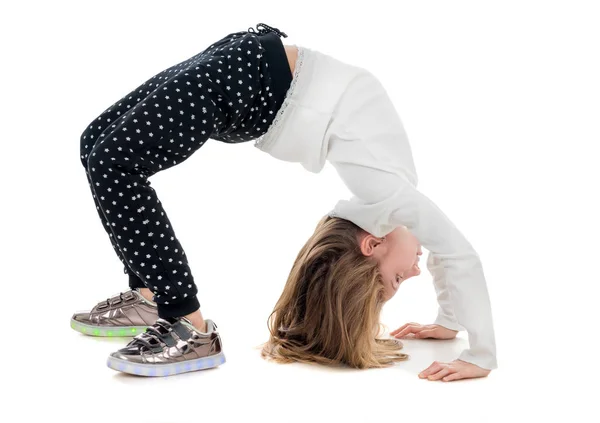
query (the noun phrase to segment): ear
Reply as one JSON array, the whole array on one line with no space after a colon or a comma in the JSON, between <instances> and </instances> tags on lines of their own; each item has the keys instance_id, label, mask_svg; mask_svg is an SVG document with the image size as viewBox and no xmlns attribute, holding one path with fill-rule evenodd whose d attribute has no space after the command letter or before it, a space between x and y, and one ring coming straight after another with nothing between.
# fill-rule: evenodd
<instances>
[{"instance_id":1,"label":"ear","mask_svg":"<svg viewBox=\"0 0 600 423\"><path fill-rule=\"evenodd\" d=\"M362 254L366 256L371 256L375 254L376 248L384 242L385 242L385 236L381 238L376 237L369 233L368 233L362 237L359 244Z\"/></svg>"}]
</instances>

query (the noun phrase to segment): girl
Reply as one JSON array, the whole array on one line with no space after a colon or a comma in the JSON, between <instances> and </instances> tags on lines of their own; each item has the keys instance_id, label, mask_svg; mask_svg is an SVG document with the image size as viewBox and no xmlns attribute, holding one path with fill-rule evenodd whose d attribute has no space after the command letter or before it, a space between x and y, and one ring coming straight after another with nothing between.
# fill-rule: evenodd
<instances>
[{"instance_id":1,"label":"girl","mask_svg":"<svg viewBox=\"0 0 600 423\"><path fill-rule=\"evenodd\" d=\"M341 200L319 222L314 232L299 252L283 292L269 319L270 338L262 347L262 356L281 362L298 361L348 365L357 368L383 367L408 358L399 339L409 334L419 338L453 338L459 330L468 330L470 346L452 363L435 362L419 376L445 380L486 376L497 364L490 303L480 258L469 242L434 203L415 188L418 181L410 146L400 119L382 84L371 72L306 47L282 44L283 31L261 23L255 28L229 34L196 55L162 71L113 104L88 126L81 136L81 157L98 213L129 278L130 290L101 302L88 311L72 315L72 328L94 336L135 336L127 346L109 355L107 365L121 372L160 376L219 366L225 360L216 324L201 315L196 286L184 252L148 178L156 173L183 162L210 138L232 144L255 140L254 146L276 159L299 163L307 170L318 174L329 160L354 196L348 200ZM379 315L384 303L394 296L401 282L420 273L421 244L430 251L426 265L433 277L440 309L434 325L406 324L390 334L396 339L379 338Z\"/></svg>"}]
</instances>

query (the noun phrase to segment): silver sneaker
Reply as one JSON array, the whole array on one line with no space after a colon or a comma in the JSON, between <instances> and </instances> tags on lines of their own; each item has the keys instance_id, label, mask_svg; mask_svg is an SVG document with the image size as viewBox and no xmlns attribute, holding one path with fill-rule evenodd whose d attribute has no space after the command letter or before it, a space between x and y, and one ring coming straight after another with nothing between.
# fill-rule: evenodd
<instances>
[{"instance_id":1,"label":"silver sneaker","mask_svg":"<svg viewBox=\"0 0 600 423\"><path fill-rule=\"evenodd\" d=\"M186 317L164 319L160 318L142 334L136 335L132 341L123 348L110 354L107 361L108 367L121 372L144 376L164 376L217 367L226 361L222 349L221 339L215 323L211 319L206 319L207 333L199 332Z\"/></svg>"},{"instance_id":2,"label":"silver sneaker","mask_svg":"<svg viewBox=\"0 0 600 423\"><path fill-rule=\"evenodd\" d=\"M87 335L100 336L134 336L145 331L147 327L155 323L158 318L157 304L145 299L137 289L133 289L119 294L99 303L89 311L81 312L76 312L71 319L71 327L75 330Z\"/></svg>"}]
</instances>

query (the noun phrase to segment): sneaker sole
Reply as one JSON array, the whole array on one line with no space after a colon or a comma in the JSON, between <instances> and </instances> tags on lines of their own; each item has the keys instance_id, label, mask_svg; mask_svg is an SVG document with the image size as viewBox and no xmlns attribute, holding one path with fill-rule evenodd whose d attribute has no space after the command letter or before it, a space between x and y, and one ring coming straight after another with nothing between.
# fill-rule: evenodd
<instances>
[{"instance_id":1,"label":"sneaker sole","mask_svg":"<svg viewBox=\"0 0 600 423\"><path fill-rule=\"evenodd\" d=\"M109 356L107 360L107 366L114 370L134 375L143 376L161 377L217 367L226 361L224 354L221 352L218 354L191 360L187 360L183 362L164 364L150 364L132 363L124 360Z\"/></svg>"},{"instance_id":2,"label":"sneaker sole","mask_svg":"<svg viewBox=\"0 0 600 423\"><path fill-rule=\"evenodd\" d=\"M116 326L112 327L102 326L95 326L82 323L71 318L71 328L86 335L105 337L132 337L140 333L145 332L147 326Z\"/></svg>"}]
</instances>

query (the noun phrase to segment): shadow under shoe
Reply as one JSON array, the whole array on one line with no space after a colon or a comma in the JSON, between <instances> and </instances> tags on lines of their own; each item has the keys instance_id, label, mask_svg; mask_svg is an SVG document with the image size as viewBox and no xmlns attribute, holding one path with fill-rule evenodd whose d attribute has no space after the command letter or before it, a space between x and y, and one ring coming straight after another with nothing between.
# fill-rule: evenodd
<instances>
[{"instance_id":1,"label":"shadow under shoe","mask_svg":"<svg viewBox=\"0 0 600 423\"><path fill-rule=\"evenodd\" d=\"M217 325L211 319L205 319L207 332L202 332L195 328L187 318L182 317L164 319L160 318L142 334L136 335L132 341L123 348L110 354L107 360L107 366L118 371L141 376L165 376L217 367L226 361L222 349L221 339L217 329Z\"/></svg>"},{"instance_id":2,"label":"shadow under shoe","mask_svg":"<svg viewBox=\"0 0 600 423\"><path fill-rule=\"evenodd\" d=\"M145 331L147 327L155 323L158 318L158 312L156 304L144 298L136 288L128 291L124 292L100 302L89 311L74 313L71 319L71 327L75 330L87 335L100 336L134 336Z\"/></svg>"}]
</instances>

